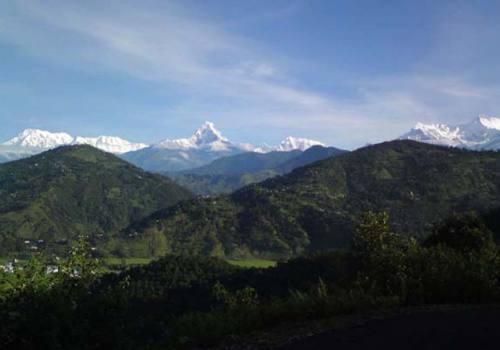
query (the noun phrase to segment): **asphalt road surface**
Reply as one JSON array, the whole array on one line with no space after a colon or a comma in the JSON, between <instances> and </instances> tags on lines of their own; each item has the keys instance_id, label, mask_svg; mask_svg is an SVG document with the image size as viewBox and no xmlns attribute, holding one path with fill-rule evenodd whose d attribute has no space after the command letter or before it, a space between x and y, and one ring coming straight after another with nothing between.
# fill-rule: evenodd
<instances>
[{"instance_id":1,"label":"asphalt road surface","mask_svg":"<svg viewBox=\"0 0 500 350\"><path fill-rule=\"evenodd\" d=\"M500 307L482 307L481 308L423 311L402 314L385 319L371 320L363 324L310 337L282 346L280 350L312 349L316 350L331 349L339 350L356 349L391 350L416 349L420 350L433 349L476 349L480 350L489 349L500 350Z\"/></svg>"}]
</instances>

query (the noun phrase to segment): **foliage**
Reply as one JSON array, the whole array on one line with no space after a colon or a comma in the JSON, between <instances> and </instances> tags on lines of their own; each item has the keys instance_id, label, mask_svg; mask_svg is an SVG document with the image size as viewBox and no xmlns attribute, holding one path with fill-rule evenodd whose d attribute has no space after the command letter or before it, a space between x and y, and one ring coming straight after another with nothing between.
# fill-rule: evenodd
<instances>
[{"instance_id":1,"label":"foliage","mask_svg":"<svg viewBox=\"0 0 500 350\"><path fill-rule=\"evenodd\" d=\"M247 152L217 159L207 165L200 167L184 171L184 173L203 175L219 175L240 176L246 174L255 174L267 170L271 170L292 159L302 154L302 152L298 150L292 150L294 151L261 153L255 152Z\"/></svg>"},{"instance_id":2,"label":"foliage","mask_svg":"<svg viewBox=\"0 0 500 350\"><path fill-rule=\"evenodd\" d=\"M264 153L248 152L236 155L220 158L207 165L201 167L180 172L168 172L164 174L169 176L177 183L195 193L199 195L208 195L212 196L222 194L229 194L245 186L263 181L269 178L288 173L297 168L331 157L340 155L347 152L346 151L330 147L314 146L303 152L297 150L285 152L274 152Z\"/></svg>"},{"instance_id":3,"label":"foliage","mask_svg":"<svg viewBox=\"0 0 500 350\"><path fill-rule=\"evenodd\" d=\"M454 214L442 223L436 226L433 231L424 241L424 246L433 247L431 246L443 245L462 252L473 251L478 251L489 248L493 245L493 236L491 232L486 226L484 222L476 215L470 213L468 214Z\"/></svg>"},{"instance_id":4,"label":"foliage","mask_svg":"<svg viewBox=\"0 0 500 350\"><path fill-rule=\"evenodd\" d=\"M483 302L489 300L497 300L500 296L499 291L500 263L498 248L491 239L491 235L477 216L468 215L464 216L453 215L437 228L433 234L421 246L414 240L405 240L389 231L387 213L367 213L360 224L356 240L364 243L355 247L368 248L356 250L362 265L358 277L358 283L366 289L375 290L384 295L395 295L404 303L412 304L454 302Z\"/></svg>"},{"instance_id":5,"label":"foliage","mask_svg":"<svg viewBox=\"0 0 500 350\"><path fill-rule=\"evenodd\" d=\"M470 230L457 230L456 219L445 220L456 224L440 226L439 231L443 238L453 234L461 242L460 249L443 244L428 245L397 235L392 229L388 214L384 212L368 212L361 216L352 252L333 251L309 254L263 269L237 267L217 258L188 255L166 256L147 265L131 267L118 273L98 274L99 268L86 242L82 239L72 250L67 261L60 262L59 273L45 274L47 261L32 259L26 263L26 268L9 275L10 289L3 291L0 300L0 317L4 326L0 331L0 342L7 348L20 348L83 349L119 348L123 349L181 347L215 344L226 336L271 327L283 323L328 318L339 314L399 306L447 303L491 303L500 300L500 263L498 248L494 242L482 249L475 249L477 241L459 237L470 234ZM469 217L464 223L475 223L472 228L482 227L474 217Z\"/></svg>"},{"instance_id":6,"label":"foliage","mask_svg":"<svg viewBox=\"0 0 500 350\"><path fill-rule=\"evenodd\" d=\"M379 212L377 213L369 211L362 215L360 223L357 229L357 233L354 239L354 250L364 254L369 254L378 253L392 249L399 243L399 238L395 233L391 232L389 225L389 215L385 212Z\"/></svg>"},{"instance_id":7,"label":"foliage","mask_svg":"<svg viewBox=\"0 0 500 350\"><path fill-rule=\"evenodd\" d=\"M233 260L229 259L228 262L229 263L236 266L242 267L253 268L251 267L260 268L264 268L273 267L277 265L276 261L261 259L249 259Z\"/></svg>"},{"instance_id":8,"label":"foliage","mask_svg":"<svg viewBox=\"0 0 500 350\"><path fill-rule=\"evenodd\" d=\"M10 287L3 291L0 300L0 318L2 325L0 332L0 342L4 348L17 348L21 349L42 348L65 348L63 339L69 339L73 336L82 337L82 328L79 324L78 311L82 306L83 300L88 297L88 293L90 286L95 280L99 268L97 260L92 258L90 249L84 238L80 237L76 245L72 247L67 260L62 261L53 272L48 272L49 262L41 256L35 256L30 259L21 267L17 266L8 281Z\"/></svg>"},{"instance_id":9,"label":"foliage","mask_svg":"<svg viewBox=\"0 0 500 350\"><path fill-rule=\"evenodd\" d=\"M181 186L186 188L193 193L203 196L214 196L222 194L229 194L245 186L263 181L271 177L279 175L274 171L267 170L255 173L246 173L239 175L213 174L172 173L164 173Z\"/></svg>"},{"instance_id":10,"label":"foliage","mask_svg":"<svg viewBox=\"0 0 500 350\"><path fill-rule=\"evenodd\" d=\"M272 327L285 322L304 321L329 317L340 314L386 308L395 306L399 303L396 298L369 295L359 289L330 291L325 283L320 279L308 289L303 291L293 290L286 297L263 303L249 303L248 299L237 302L229 307L225 307L206 312L189 312L180 316L173 322L174 336L169 343L174 348L193 344L205 346L213 345L226 336L244 333L268 327ZM236 300L236 295L231 297Z\"/></svg>"},{"instance_id":11,"label":"foliage","mask_svg":"<svg viewBox=\"0 0 500 350\"><path fill-rule=\"evenodd\" d=\"M241 289L237 290L233 293L229 291L218 281L213 288L213 293L216 300L224 305L224 307L232 311L239 312L241 307L245 307L246 308L258 305L258 297L255 289L251 287L245 287Z\"/></svg>"},{"instance_id":12,"label":"foliage","mask_svg":"<svg viewBox=\"0 0 500 350\"><path fill-rule=\"evenodd\" d=\"M102 254L108 253L104 248L114 234L134 221L142 218L161 208L191 197L188 192L164 177L147 173L127 163L112 155L88 146L65 146L29 158L0 165L0 255L37 252L42 250L48 253L61 253L67 251L67 246L81 234L89 235L93 244L99 247Z\"/></svg>"},{"instance_id":13,"label":"foliage","mask_svg":"<svg viewBox=\"0 0 500 350\"><path fill-rule=\"evenodd\" d=\"M338 156L348 152L348 151L332 147L314 146L303 152L299 155L279 165L275 169L281 174L285 174L290 172L297 168L305 166L328 158Z\"/></svg>"},{"instance_id":14,"label":"foliage","mask_svg":"<svg viewBox=\"0 0 500 350\"><path fill-rule=\"evenodd\" d=\"M393 228L403 235L421 237L428 233L431 224L455 212L461 213L471 210L483 212L500 206L500 154L495 152L477 152L441 147L409 141L393 141L364 148L300 168L287 175L273 178L241 189L230 195L211 198L199 198L183 202L174 207L163 209L125 230L122 236L128 245L150 240L151 235L161 233L167 238L166 247L167 252L214 255L233 258L252 257L272 259L283 259L318 250L333 249L348 249L351 245L358 218L368 210L385 211L391 215ZM138 237L128 238L128 234L138 232Z\"/></svg>"}]
</instances>

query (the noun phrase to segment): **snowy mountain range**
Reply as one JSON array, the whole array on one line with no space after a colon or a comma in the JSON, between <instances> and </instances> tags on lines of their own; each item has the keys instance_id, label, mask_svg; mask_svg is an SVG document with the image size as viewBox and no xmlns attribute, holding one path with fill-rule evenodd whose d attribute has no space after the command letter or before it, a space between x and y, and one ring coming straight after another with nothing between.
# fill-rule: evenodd
<instances>
[{"instance_id":1,"label":"snowy mountain range","mask_svg":"<svg viewBox=\"0 0 500 350\"><path fill-rule=\"evenodd\" d=\"M286 152L296 150L304 151L314 146L321 146L326 147L326 145L318 141L302 138L297 138L289 136L284 139L280 144L276 150L278 151L282 151Z\"/></svg>"},{"instance_id":2,"label":"snowy mountain range","mask_svg":"<svg viewBox=\"0 0 500 350\"><path fill-rule=\"evenodd\" d=\"M480 116L470 122L458 125L436 124L429 124L417 123L411 130L400 137L400 139L408 139L428 143L455 147L459 147L477 150L483 149L488 150L496 150L500 149L500 118L496 117Z\"/></svg>"},{"instance_id":3,"label":"snowy mountain range","mask_svg":"<svg viewBox=\"0 0 500 350\"><path fill-rule=\"evenodd\" d=\"M4 146L17 147L35 148L48 149L56 147L62 145L70 144L75 140L71 135L64 133L53 133L37 129L26 129L19 134L15 137L1 144Z\"/></svg>"},{"instance_id":4,"label":"snowy mountain range","mask_svg":"<svg viewBox=\"0 0 500 350\"><path fill-rule=\"evenodd\" d=\"M15 137L1 144L3 146L13 150L17 148L19 151L25 150L29 152L36 153L37 150L42 151L64 145L87 144L111 153L120 154L141 149L149 145L138 143L133 143L118 137L108 136L101 136L93 138L83 137L78 136L74 137L66 133L52 133L47 131L36 129L26 129Z\"/></svg>"},{"instance_id":5,"label":"snowy mountain range","mask_svg":"<svg viewBox=\"0 0 500 350\"><path fill-rule=\"evenodd\" d=\"M324 144L318 141L302 138L297 138L290 136L287 137L276 147L266 145L258 147L255 147L247 143L234 144L222 135L220 131L216 129L214 123L206 121L200 128L198 128L190 138L172 139L166 139L152 146L157 148L174 149L204 149L216 152L227 151L234 149L238 149L244 151L249 151L262 153L266 153L274 151L286 151L299 150L304 151L309 148L316 145L324 146Z\"/></svg>"},{"instance_id":6,"label":"snowy mountain range","mask_svg":"<svg viewBox=\"0 0 500 350\"><path fill-rule=\"evenodd\" d=\"M87 137L73 136L66 133L57 133L36 129L26 129L15 137L0 144L0 162L8 161L22 158L64 145L87 144L108 152L116 154L131 162L148 170L176 170L203 165L219 157L250 151L265 153L273 151L284 151L299 150L303 151L315 145L324 145L318 141L300 138L288 137L276 147L265 146L261 147L255 147L249 144L231 142L210 122L206 122L195 131L191 137L176 139L165 139L151 145L140 143L133 143L118 137L111 136Z\"/></svg>"},{"instance_id":7,"label":"snowy mountain range","mask_svg":"<svg viewBox=\"0 0 500 350\"><path fill-rule=\"evenodd\" d=\"M262 147L255 147L250 144L240 143L234 143L222 135L220 131L216 129L213 123L207 121L193 133L192 137L177 139L165 139L147 148L132 152L127 153L122 155L123 158L132 163L147 170L154 171L165 171L169 172L185 170L205 165L219 158L246 152L254 152L265 153L275 151L305 150L310 147L321 143L317 141L299 138L288 137L277 147L264 146Z\"/></svg>"},{"instance_id":8,"label":"snowy mountain range","mask_svg":"<svg viewBox=\"0 0 500 350\"><path fill-rule=\"evenodd\" d=\"M220 131L216 129L213 123L208 121L195 131L191 137L178 139L164 139L151 147L176 150L187 150L191 149L206 150L216 152L222 152L237 149L244 151L253 151L254 149L252 145L248 144L234 144L222 135Z\"/></svg>"}]
</instances>

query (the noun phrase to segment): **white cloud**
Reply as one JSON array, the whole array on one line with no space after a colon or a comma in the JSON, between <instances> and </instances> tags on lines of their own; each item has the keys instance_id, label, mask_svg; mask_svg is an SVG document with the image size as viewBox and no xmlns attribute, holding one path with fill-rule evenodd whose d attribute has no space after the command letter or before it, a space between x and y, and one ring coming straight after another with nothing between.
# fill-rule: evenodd
<instances>
[{"instance_id":1,"label":"white cloud","mask_svg":"<svg viewBox=\"0 0 500 350\"><path fill-rule=\"evenodd\" d=\"M184 85L198 89L211 89L214 94L235 95L251 98L264 98L291 103L295 98L298 105L305 101L308 107L313 100L310 93L289 87L281 83L270 81L275 75L276 67L253 53L251 43L244 39L224 32L209 23L186 17L174 7L164 8L156 12L139 11L122 3L116 4L104 9L99 6L77 6L64 2L49 2L52 6L33 1L20 1L16 12L22 14L22 20L12 20L4 18L6 29L4 36L22 46L40 55L47 55L53 59L71 61L76 64L88 61L102 68L119 70L137 78Z\"/></svg>"},{"instance_id":2,"label":"white cloud","mask_svg":"<svg viewBox=\"0 0 500 350\"><path fill-rule=\"evenodd\" d=\"M226 29L227 23L222 26L207 21L175 4L162 2L154 8L137 8L137 3L88 1L82 2L22 0L0 4L0 38L8 40L33 54L68 66L89 70L98 69L123 73L135 78L159 83L167 88L182 92L191 106L174 106L172 110L188 110L187 114L218 114L220 120L237 128L245 125L254 125L254 130L273 127L310 137L347 147L396 137L417 121L444 121L455 118L464 120L480 113L489 113L500 107L498 102L499 90L497 86L482 85L456 73L439 74L417 66L414 72L409 72L392 77L382 77L361 81L349 81L349 75L338 83L357 87L357 93L349 97L333 96L310 89L291 73L287 63L274 58L274 51ZM444 26L444 35L438 35L437 49L429 57L429 61L421 63L426 66L452 59L443 52L441 40L450 41L450 28L460 27L462 31L467 30L455 23ZM454 56L466 49L455 40L450 44ZM295 6L276 13L278 17L297 11ZM250 22L274 18L275 14L267 14L250 20ZM221 100L234 102L218 105ZM204 119L212 116L199 115Z\"/></svg>"}]
</instances>

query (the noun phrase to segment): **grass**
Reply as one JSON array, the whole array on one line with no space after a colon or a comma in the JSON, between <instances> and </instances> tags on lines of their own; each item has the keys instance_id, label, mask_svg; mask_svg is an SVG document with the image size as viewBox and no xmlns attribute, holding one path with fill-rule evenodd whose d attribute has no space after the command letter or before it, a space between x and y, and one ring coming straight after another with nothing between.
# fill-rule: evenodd
<instances>
[{"instance_id":1,"label":"grass","mask_svg":"<svg viewBox=\"0 0 500 350\"><path fill-rule=\"evenodd\" d=\"M121 265L123 264L128 266L135 265L145 265L151 262L153 260L149 258L107 258L103 261L108 265Z\"/></svg>"},{"instance_id":2,"label":"grass","mask_svg":"<svg viewBox=\"0 0 500 350\"><path fill-rule=\"evenodd\" d=\"M267 268L276 266L277 262L276 261L261 259L244 259L242 260L228 259L227 262L233 265L246 268ZM109 266L125 265L128 266L146 265L153 260L149 258L104 258L104 263ZM13 260L6 257L0 257L0 264L4 264L7 262Z\"/></svg>"},{"instance_id":3,"label":"grass","mask_svg":"<svg viewBox=\"0 0 500 350\"><path fill-rule=\"evenodd\" d=\"M227 262L233 265L246 268L267 268L276 266L277 262L276 261L261 259L250 259L240 260L228 259Z\"/></svg>"},{"instance_id":4,"label":"grass","mask_svg":"<svg viewBox=\"0 0 500 350\"><path fill-rule=\"evenodd\" d=\"M242 300L235 305L213 310L209 312L193 312L180 315L172 324L173 331L176 336L172 339L171 348L179 348L179 343L186 341L189 348L201 345L203 348L213 346L229 335L247 335L252 332L287 324L291 325L300 322L310 322L316 320L325 320L336 316L354 314L361 312L384 310L390 310L400 306L400 300L396 297L382 297L355 290L338 291L334 294L328 292L327 286L321 283L316 288L306 292L293 292L287 297L278 299L265 303L254 303Z\"/></svg>"}]
</instances>

